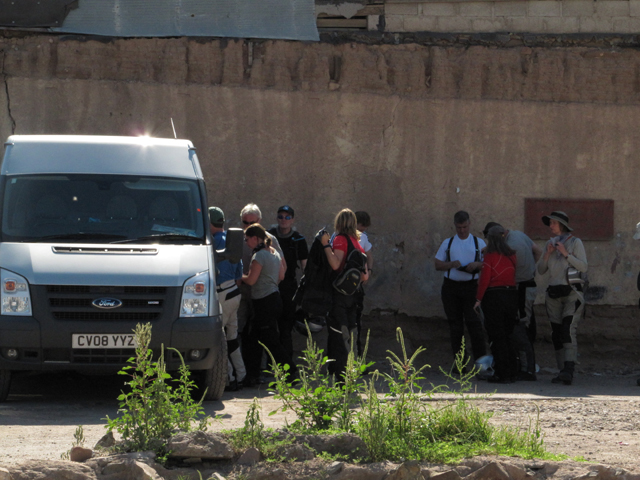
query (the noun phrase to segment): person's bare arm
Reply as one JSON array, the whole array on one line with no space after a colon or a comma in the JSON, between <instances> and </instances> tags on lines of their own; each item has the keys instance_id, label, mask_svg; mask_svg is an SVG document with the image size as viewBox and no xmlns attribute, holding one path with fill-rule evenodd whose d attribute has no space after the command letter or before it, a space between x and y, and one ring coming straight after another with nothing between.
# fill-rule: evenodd
<instances>
[{"instance_id":1,"label":"person's bare arm","mask_svg":"<svg viewBox=\"0 0 640 480\"><path fill-rule=\"evenodd\" d=\"M345 254L346 253L340 250L334 252L332 248L329 245L330 236L326 232L321 238L321 242L324 248L325 253L327 257L329 264L333 270L338 270L343 259Z\"/></svg>"},{"instance_id":2,"label":"person's bare arm","mask_svg":"<svg viewBox=\"0 0 640 480\"><path fill-rule=\"evenodd\" d=\"M448 262L444 261L442 261L436 258L435 261L435 267L437 271L445 271L453 269L455 269L461 266L461 262L457 260Z\"/></svg>"},{"instance_id":3,"label":"person's bare arm","mask_svg":"<svg viewBox=\"0 0 640 480\"><path fill-rule=\"evenodd\" d=\"M372 250L374 249L370 248L368 252L366 252L367 260L367 266L368 270L371 270L373 265L373 259Z\"/></svg>"},{"instance_id":4,"label":"person's bare arm","mask_svg":"<svg viewBox=\"0 0 640 480\"><path fill-rule=\"evenodd\" d=\"M262 269L262 265L255 261L250 262L249 272L242 277L242 281L248 285L254 285L257 281Z\"/></svg>"},{"instance_id":5,"label":"person's bare arm","mask_svg":"<svg viewBox=\"0 0 640 480\"><path fill-rule=\"evenodd\" d=\"M535 243L533 243L532 247L532 251L535 262L537 263L542 255L543 252L541 248Z\"/></svg>"}]
</instances>

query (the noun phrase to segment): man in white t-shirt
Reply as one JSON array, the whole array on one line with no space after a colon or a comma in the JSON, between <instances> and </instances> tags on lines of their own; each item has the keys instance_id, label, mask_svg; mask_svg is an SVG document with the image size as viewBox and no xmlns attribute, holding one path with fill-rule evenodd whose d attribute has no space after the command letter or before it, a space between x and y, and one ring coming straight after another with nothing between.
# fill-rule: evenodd
<instances>
[{"instance_id":1,"label":"man in white t-shirt","mask_svg":"<svg viewBox=\"0 0 640 480\"><path fill-rule=\"evenodd\" d=\"M474 308L476 299L477 285L480 270L482 266L482 256L481 251L486 245L483 240L470 234L470 218L468 213L464 211L458 211L454 216L454 223L456 230L456 235L445 240L441 245L435 257L435 269L444 272L444 279L441 294L444 309L449 323L452 349L454 356L461 350L465 324L469 335L474 361L486 354L486 345L483 325ZM464 360L468 360L467 354Z\"/></svg>"}]
</instances>

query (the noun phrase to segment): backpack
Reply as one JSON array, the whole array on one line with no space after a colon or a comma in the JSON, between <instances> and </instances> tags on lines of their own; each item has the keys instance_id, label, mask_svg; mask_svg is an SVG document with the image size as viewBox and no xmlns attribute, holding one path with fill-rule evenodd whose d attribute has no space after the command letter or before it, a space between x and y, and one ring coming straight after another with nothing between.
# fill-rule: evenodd
<instances>
[{"instance_id":1,"label":"backpack","mask_svg":"<svg viewBox=\"0 0 640 480\"><path fill-rule=\"evenodd\" d=\"M353 246L351 239L346 235L342 235L347 238L348 246L344 268L338 275L333 282L333 288L343 295L351 296L357 291L361 284L361 275L365 270L367 256Z\"/></svg>"}]
</instances>

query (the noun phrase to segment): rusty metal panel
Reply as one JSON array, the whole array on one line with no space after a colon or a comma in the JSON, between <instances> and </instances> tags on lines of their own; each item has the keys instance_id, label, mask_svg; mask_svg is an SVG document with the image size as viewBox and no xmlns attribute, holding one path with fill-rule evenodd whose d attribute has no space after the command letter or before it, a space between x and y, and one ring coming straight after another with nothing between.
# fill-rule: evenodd
<instances>
[{"instance_id":1,"label":"rusty metal panel","mask_svg":"<svg viewBox=\"0 0 640 480\"><path fill-rule=\"evenodd\" d=\"M551 198L525 198L525 224L524 231L531 239L547 239L551 237L549 227L543 224L542 217L554 211L564 211L569 218L569 224L574 230L576 236L583 240L610 240L614 234L614 201L609 199L602 200L598 199L573 199Z\"/></svg>"},{"instance_id":2,"label":"rusty metal panel","mask_svg":"<svg viewBox=\"0 0 640 480\"><path fill-rule=\"evenodd\" d=\"M0 0L0 26L11 27L24 27L28 28L41 27L58 27L62 25L65 18L71 9L77 8L78 0Z\"/></svg>"}]
</instances>

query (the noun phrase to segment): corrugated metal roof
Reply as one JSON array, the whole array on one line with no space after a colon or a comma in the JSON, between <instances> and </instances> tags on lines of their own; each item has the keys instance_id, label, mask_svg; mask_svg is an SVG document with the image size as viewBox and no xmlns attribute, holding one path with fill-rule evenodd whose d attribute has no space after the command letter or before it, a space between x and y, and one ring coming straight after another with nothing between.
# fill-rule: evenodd
<instances>
[{"instance_id":1,"label":"corrugated metal roof","mask_svg":"<svg viewBox=\"0 0 640 480\"><path fill-rule=\"evenodd\" d=\"M316 24L314 0L81 0L78 8L70 12L61 27L51 29L56 32L126 37L210 36L217 37L258 38L301 40L319 40Z\"/></svg>"}]
</instances>

